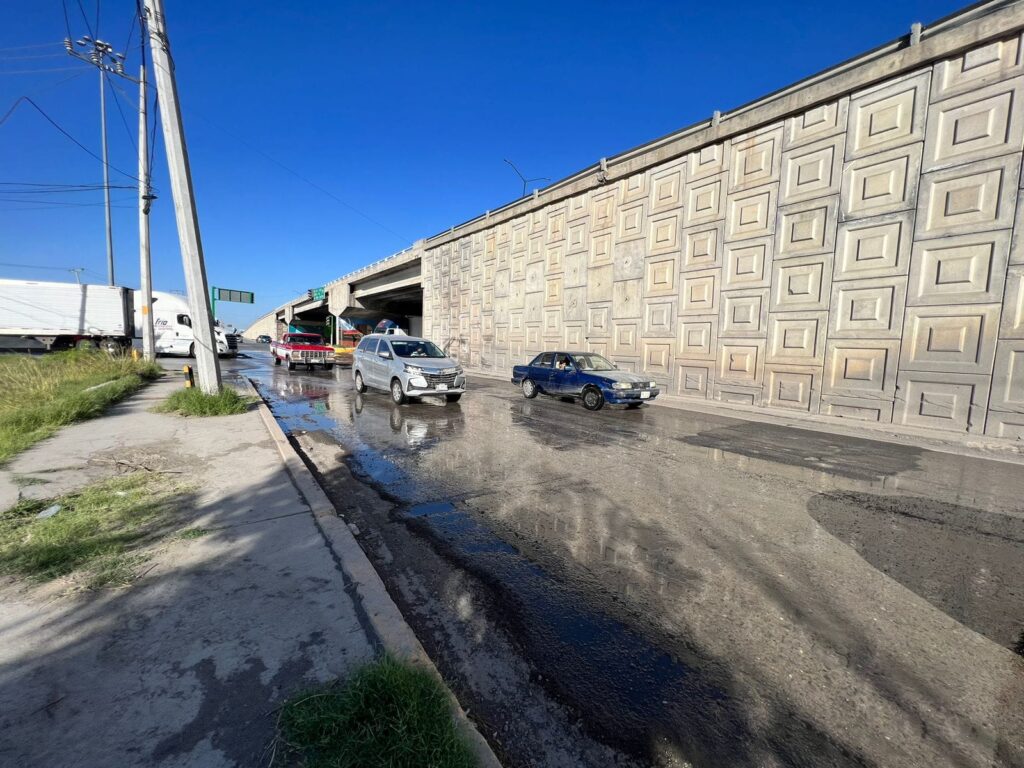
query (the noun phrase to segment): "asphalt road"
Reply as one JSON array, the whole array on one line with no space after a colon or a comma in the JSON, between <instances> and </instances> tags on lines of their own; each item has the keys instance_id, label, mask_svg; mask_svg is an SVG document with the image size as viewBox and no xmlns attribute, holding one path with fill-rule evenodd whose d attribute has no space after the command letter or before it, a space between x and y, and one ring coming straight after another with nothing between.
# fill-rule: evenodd
<instances>
[{"instance_id":1,"label":"asphalt road","mask_svg":"<svg viewBox=\"0 0 1024 768\"><path fill-rule=\"evenodd\" d=\"M370 549L375 535L392 549L376 551L378 565L391 573L393 590L428 567L426 554L400 557L396 526L489 593L485 626L508 636L547 692L579 715L586 734L643 763L713 765L805 765L968 766L1024 765L1024 660L1013 652L1024 628L1024 469L1017 465L659 407L589 413L578 405L542 397L529 402L508 382L478 379L458 405L415 403L395 408L385 393L355 394L348 369L314 373L274 368L261 348L249 347L250 357L228 365L254 380L287 430L339 446L350 474L390 502L387 517L360 517ZM473 642L486 643L467 629L460 665L473 666ZM526 759L511 750L513 764L557 764L550 759Z\"/></svg>"}]
</instances>

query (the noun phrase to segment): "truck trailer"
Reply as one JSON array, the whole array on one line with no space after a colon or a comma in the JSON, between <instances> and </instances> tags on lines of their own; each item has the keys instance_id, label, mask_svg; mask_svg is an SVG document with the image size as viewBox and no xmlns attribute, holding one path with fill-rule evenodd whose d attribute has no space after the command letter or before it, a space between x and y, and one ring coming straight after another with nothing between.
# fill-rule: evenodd
<instances>
[{"instance_id":1,"label":"truck trailer","mask_svg":"<svg viewBox=\"0 0 1024 768\"><path fill-rule=\"evenodd\" d=\"M99 347L110 352L122 351L142 345L141 292L118 286L80 285L71 283L13 280L0 280L0 347L10 349L35 350L52 350ZM184 297L154 290L152 305L156 353L162 355L194 356L195 344L188 304ZM237 355L238 338L218 325L214 328L217 351L220 355Z\"/></svg>"},{"instance_id":2,"label":"truck trailer","mask_svg":"<svg viewBox=\"0 0 1024 768\"><path fill-rule=\"evenodd\" d=\"M131 292L124 287L13 280L0 280L0 341L5 346L54 349L97 347L113 352L129 348L134 334Z\"/></svg>"}]
</instances>

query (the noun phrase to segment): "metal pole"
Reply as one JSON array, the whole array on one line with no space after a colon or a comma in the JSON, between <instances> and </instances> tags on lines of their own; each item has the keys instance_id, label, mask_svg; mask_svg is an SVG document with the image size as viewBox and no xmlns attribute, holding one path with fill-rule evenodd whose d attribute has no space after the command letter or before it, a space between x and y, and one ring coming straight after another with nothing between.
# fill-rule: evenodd
<instances>
[{"instance_id":1,"label":"metal pole","mask_svg":"<svg viewBox=\"0 0 1024 768\"><path fill-rule=\"evenodd\" d=\"M105 111L105 71L101 66L98 70L99 74L101 122L104 192L105 206L106 241L108 276L108 283L111 287L115 284L110 193L107 135Z\"/></svg>"},{"instance_id":2,"label":"metal pole","mask_svg":"<svg viewBox=\"0 0 1024 768\"><path fill-rule=\"evenodd\" d=\"M201 239L188 158L171 57L162 0L145 0L145 12L160 109L163 133L185 277L193 326L196 361L200 388L204 393L215 394L221 390L221 375L211 312Z\"/></svg>"},{"instance_id":3,"label":"metal pole","mask_svg":"<svg viewBox=\"0 0 1024 768\"><path fill-rule=\"evenodd\" d=\"M139 136L138 140L139 214L140 275L143 351L145 359L155 362L155 337L152 310L152 289L149 212L151 200L148 155L147 107L147 89L146 68L144 62L140 67L139 100Z\"/></svg>"}]
</instances>

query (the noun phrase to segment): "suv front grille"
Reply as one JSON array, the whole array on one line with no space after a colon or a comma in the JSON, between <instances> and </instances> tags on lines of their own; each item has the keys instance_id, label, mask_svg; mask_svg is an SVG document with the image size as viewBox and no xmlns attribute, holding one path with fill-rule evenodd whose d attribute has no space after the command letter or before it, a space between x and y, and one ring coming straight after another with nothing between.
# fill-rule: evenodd
<instances>
[{"instance_id":1,"label":"suv front grille","mask_svg":"<svg viewBox=\"0 0 1024 768\"><path fill-rule=\"evenodd\" d=\"M424 375L430 387L434 387L438 384L447 384L449 387L453 385L457 374L435 374L429 373Z\"/></svg>"}]
</instances>

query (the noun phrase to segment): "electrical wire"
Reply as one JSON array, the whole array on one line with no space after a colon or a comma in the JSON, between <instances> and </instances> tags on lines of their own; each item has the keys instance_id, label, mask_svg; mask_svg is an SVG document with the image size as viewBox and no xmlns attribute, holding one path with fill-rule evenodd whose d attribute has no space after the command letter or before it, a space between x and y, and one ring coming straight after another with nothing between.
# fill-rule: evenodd
<instances>
[{"instance_id":1,"label":"electrical wire","mask_svg":"<svg viewBox=\"0 0 1024 768\"><path fill-rule=\"evenodd\" d=\"M218 125L199 113L199 117L216 129L230 136L237 142L246 146L251 150L319 192L366 220L400 239L405 245L413 240L399 233L343 200L328 190L277 160L262 150L237 135Z\"/></svg>"},{"instance_id":2,"label":"electrical wire","mask_svg":"<svg viewBox=\"0 0 1024 768\"><path fill-rule=\"evenodd\" d=\"M0 53L8 51L12 51L32 49L52 46L62 44L59 40L50 42L10 47L0 48Z\"/></svg>"},{"instance_id":3,"label":"electrical wire","mask_svg":"<svg viewBox=\"0 0 1024 768\"><path fill-rule=\"evenodd\" d=\"M4 116L0 120L0 127L10 117L22 102L28 103L34 108L56 129L93 158L103 163L103 158L93 152L75 138L52 118L33 100L27 96L21 96L14 103ZM107 167L126 177L138 182L140 180L135 176L126 172L109 163L104 163Z\"/></svg>"},{"instance_id":4,"label":"electrical wire","mask_svg":"<svg viewBox=\"0 0 1024 768\"><path fill-rule=\"evenodd\" d=\"M41 69L15 70L0 70L0 75L13 75L34 74L48 72L67 71L79 68L75 66L70 67L43 68Z\"/></svg>"},{"instance_id":5,"label":"electrical wire","mask_svg":"<svg viewBox=\"0 0 1024 768\"><path fill-rule=\"evenodd\" d=\"M56 271L75 271L80 269L83 271L88 271L84 268L78 267L73 268L59 267L52 267L37 265L33 265L10 263L0 263L0 267L11 268L21 268L45 270Z\"/></svg>"},{"instance_id":6,"label":"electrical wire","mask_svg":"<svg viewBox=\"0 0 1024 768\"><path fill-rule=\"evenodd\" d=\"M101 191L106 187L102 184L82 185L55 185L9 182L0 182L3 186L8 188L0 189L0 194L62 194ZM114 189L137 189L135 185L109 185L105 188Z\"/></svg>"},{"instance_id":7,"label":"electrical wire","mask_svg":"<svg viewBox=\"0 0 1024 768\"><path fill-rule=\"evenodd\" d=\"M136 23L139 18L138 11L137 9L133 14L126 43L122 50L126 52L129 50L134 33Z\"/></svg>"},{"instance_id":8,"label":"electrical wire","mask_svg":"<svg viewBox=\"0 0 1024 768\"><path fill-rule=\"evenodd\" d=\"M105 202L87 203L63 201L27 200L12 198L0 197L0 202L27 203L38 205L45 205L57 207L92 207L105 205ZM111 202L128 202L133 198L122 198Z\"/></svg>"},{"instance_id":9,"label":"electrical wire","mask_svg":"<svg viewBox=\"0 0 1024 768\"><path fill-rule=\"evenodd\" d=\"M66 39L71 41L72 37L69 18L67 7L67 3L66 0L61 0L61 2L66 29Z\"/></svg>"},{"instance_id":10,"label":"electrical wire","mask_svg":"<svg viewBox=\"0 0 1024 768\"><path fill-rule=\"evenodd\" d=\"M62 58L66 56L66 53L48 53L46 54L39 54L15 56L4 56L0 55L0 61L30 60L35 59Z\"/></svg>"},{"instance_id":11,"label":"electrical wire","mask_svg":"<svg viewBox=\"0 0 1024 768\"><path fill-rule=\"evenodd\" d=\"M89 20L82 3L82 0L77 0L77 4L87 28L91 38L95 40L97 37L89 23Z\"/></svg>"},{"instance_id":12,"label":"electrical wire","mask_svg":"<svg viewBox=\"0 0 1024 768\"><path fill-rule=\"evenodd\" d=\"M113 99L118 111L132 147L138 152L136 139L132 134L127 121L123 110L120 101L108 74L104 71L103 75L105 80L110 88Z\"/></svg>"}]
</instances>

